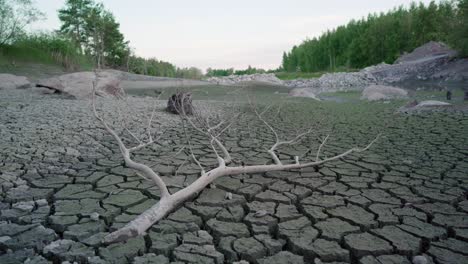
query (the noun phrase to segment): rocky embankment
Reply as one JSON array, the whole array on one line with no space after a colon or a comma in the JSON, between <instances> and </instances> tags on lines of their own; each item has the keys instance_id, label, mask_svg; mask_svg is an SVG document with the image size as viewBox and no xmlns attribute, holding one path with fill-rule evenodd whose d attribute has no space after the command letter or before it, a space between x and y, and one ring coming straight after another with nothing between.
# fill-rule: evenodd
<instances>
[{"instance_id":1,"label":"rocky embankment","mask_svg":"<svg viewBox=\"0 0 468 264\"><path fill-rule=\"evenodd\" d=\"M209 82L224 85L235 85L248 82L261 82L276 85L284 85L293 88L311 88L316 93L355 89L361 89L370 85L381 84L395 84L407 81L419 80L428 81L468 81L468 59L460 59L456 58L457 52L451 49L443 43L435 42L429 42L410 53L402 55L394 64L386 64L384 63L366 68L358 72L325 74L319 78L311 79L299 79L287 81L281 81L272 74L261 74L238 76L216 77L208 79Z\"/></svg>"},{"instance_id":2,"label":"rocky embankment","mask_svg":"<svg viewBox=\"0 0 468 264\"><path fill-rule=\"evenodd\" d=\"M214 84L223 85L236 85L252 83L252 82L257 83L261 83L273 85L284 85L284 82L276 77L274 74L254 74L250 75L234 75L223 77L212 77L206 80L209 82Z\"/></svg>"}]
</instances>

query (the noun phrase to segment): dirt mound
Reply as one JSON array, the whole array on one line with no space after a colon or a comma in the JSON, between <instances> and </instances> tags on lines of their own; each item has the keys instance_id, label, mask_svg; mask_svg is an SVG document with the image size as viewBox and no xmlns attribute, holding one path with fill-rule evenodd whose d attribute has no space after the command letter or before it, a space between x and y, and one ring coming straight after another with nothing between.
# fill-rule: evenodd
<instances>
[{"instance_id":1,"label":"dirt mound","mask_svg":"<svg viewBox=\"0 0 468 264\"><path fill-rule=\"evenodd\" d=\"M409 53L403 55L395 61L395 64L409 62L438 56L442 56L455 57L458 53L450 48L444 43L431 41L417 48L413 52Z\"/></svg>"}]
</instances>

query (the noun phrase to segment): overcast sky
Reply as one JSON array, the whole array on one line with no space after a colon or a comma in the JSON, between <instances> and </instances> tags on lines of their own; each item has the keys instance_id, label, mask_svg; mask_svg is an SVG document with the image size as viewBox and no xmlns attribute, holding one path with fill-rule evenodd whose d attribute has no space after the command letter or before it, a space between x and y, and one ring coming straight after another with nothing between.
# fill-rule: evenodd
<instances>
[{"instance_id":1,"label":"overcast sky","mask_svg":"<svg viewBox=\"0 0 468 264\"><path fill-rule=\"evenodd\" d=\"M293 45L298 44L305 39L315 37L327 30L346 23L353 18L358 19L372 12L383 12L400 5L408 6L411 0L247 0L103 0L104 6L113 13L121 25L121 30L138 56L153 57L173 63L180 67L194 66L204 69L209 67L245 69L248 65L268 69L276 68L280 65L283 51L290 50ZM60 24L57 15L57 10L63 7L65 0L36 0L37 5L47 16L47 20L34 24L34 29L53 30L59 28ZM425 4L431 0L423 0Z\"/></svg>"}]
</instances>

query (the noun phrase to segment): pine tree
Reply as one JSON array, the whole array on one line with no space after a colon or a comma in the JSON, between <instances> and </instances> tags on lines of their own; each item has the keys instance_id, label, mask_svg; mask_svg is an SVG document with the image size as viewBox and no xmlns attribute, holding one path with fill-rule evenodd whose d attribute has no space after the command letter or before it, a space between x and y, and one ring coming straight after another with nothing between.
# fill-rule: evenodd
<instances>
[{"instance_id":1,"label":"pine tree","mask_svg":"<svg viewBox=\"0 0 468 264\"><path fill-rule=\"evenodd\" d=\"M60 30L60 32L67 35L71 37L75 43L77 47L79 47L81 53L83 53L83 49L87 44L87 36L85 28L86 26L86 22L89 16L94 4L93 0L67 0L64 8L59 10L58 13L59 18L62 23Z\"/></svg>"}]
</instances>

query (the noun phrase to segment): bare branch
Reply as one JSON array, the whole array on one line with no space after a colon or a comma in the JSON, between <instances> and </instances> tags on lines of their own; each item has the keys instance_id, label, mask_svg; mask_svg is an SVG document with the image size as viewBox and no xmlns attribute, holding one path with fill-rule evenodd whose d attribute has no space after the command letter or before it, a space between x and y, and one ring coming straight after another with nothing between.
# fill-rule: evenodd
<instances>
[{"instance_id":1,"label":"bare branch","mask_svg":"<svg viewBox=\"0 0 468 264\"><path fill-rule=\"evenodd\" d=\"M319 159L320 154L321 150L326 143L329 137L329 135L327 135L325 139L322 142L318 149L316 154L316 158L315 161L318 161Z\"/></svg>"},{"instance_id":2,"label":"bare branch","mask_svg":"<svg viewBox=\"0 0 468 264\"><path fill-rule=\"evenodd\" d=\"M200 116L196 116L196 121L200 122L201 126L197 126L190 117L184 114L182 109L182 124L188 147L190 152L190 156L201 170L201 176L187 186L182 188L173 194L169 194L167 187L162 178L147 166L136 162L131 159L130 153L156 141L150 138L148 142L129 149L125 146L118 134L98 115L95 104L95 94L96 84L93 82L93 99L92 103L94 115L117 142L127 166L138 171L137 175L145 179L149 179L156 183L161 192L161 199L157 203L120 229L107 235L104 239L104 243L111 243L123 241L136 236L144 234L152 225L167 216L170 212L214 182L218 178L223 176L253 173L262 173L272 171L277 171L297 169L316 166L329 162L343 158L352 153L359 153L368 150L379 138L380 134L366 146L362 148L356 147L350 149L340 154L320 160L320 153L325 146L328 139L329 135L323 140L316 153L315 161L307 161L301 164L298 156L294 156L294 164L282 164L274 150L281 146L295 144L304 138L312 132L312 128L302 133L298 133L295 138L287 141L280 141L277 133L273 127L262 116L272 107L268 107L261 113L254 107L255 115L275 134L276 140L275 144L268 150L276 164L255 165L245 166L227 166L225 159L218 154L217 146L220 148L225 156L229 154L224 146L218 139L218 135L215 130L221 130L222 132L232 125L235 119L228 121L219 121L216 125L210 126L210 122L219 117L217 117L211 120ZM211 146L218 160L218 167L205 172L205 170L194 154L191 141L187 131L187 123L194 129L209 137ZM151 129L151 123L154 117L154 111L148 123L148 129ZM176 172L184 165L188 157L179 167ZM178 153L184 149L184 146Z\"/></svg>"},{"instance_id":3,"label":"bare branch","mask_svg":"<svg viewBox=\"0 0 468 264\"><path fill-rule=\"evenodd\" d=\"M116 132L108 125L102 117L100 117L96 109L96 90L98 78L96 73L96 78L93 82L92 99L92 103L93 113L96 119L99 120L104 127L114 138L118 144L126 165L129 167L137 170L147 177L153 180L160 190L161 192L161 199L170 195L166 186L166 185L159 176L152 169L145 165L140 163L134 162L130 157L130 152Z\"/></svg>"}]
</instances>

